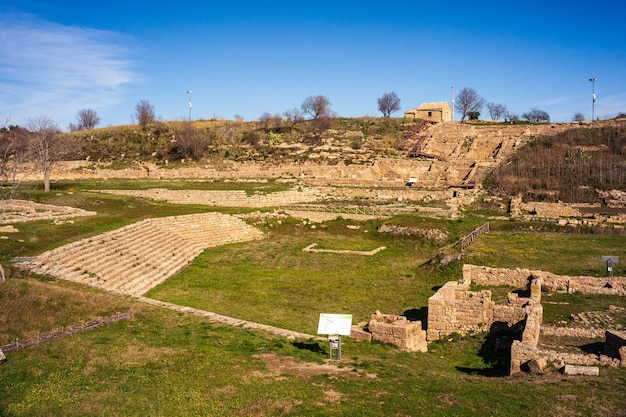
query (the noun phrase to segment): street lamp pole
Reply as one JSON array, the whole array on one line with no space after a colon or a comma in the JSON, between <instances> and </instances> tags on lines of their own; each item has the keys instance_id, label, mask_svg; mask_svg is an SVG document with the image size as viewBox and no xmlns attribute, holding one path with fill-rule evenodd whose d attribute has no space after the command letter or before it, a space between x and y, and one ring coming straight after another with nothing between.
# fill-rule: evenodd
<instances>
[{"instance_id":1,"label":"street lamp pole","mask_svg":"<svg viewBox=\"0 0 626 417\"><path fill-rule=\"evenodd\" d=\"M189 111L189 121L191 121L192 105L191 98L192 90L187 90L187 92L189 99L188 103Z\"/></svg>"},{"instance_id":2,"label":"street lamp pole","mask_svg":"<svg viewBox=\"0 0 626 417\"><path fill-rule=\"evenodd\" d=\"M592 124L595 120L595 103L596 99L595 90L595 83L597 80L597 78L590 78L589 80L592 84Z\"/></svg>"},{"instance_id":3,"label":"street lamp pole","mask_svg":"<svg viewBox=\"0 0 626 417\"><path fill-rule=\"evenodd\" d=\"M451 120L453 123L454 119L455 104L454 95L454 86L452 86L451 89L451 95L452 111Z\"/></svg>"}]
</instances>

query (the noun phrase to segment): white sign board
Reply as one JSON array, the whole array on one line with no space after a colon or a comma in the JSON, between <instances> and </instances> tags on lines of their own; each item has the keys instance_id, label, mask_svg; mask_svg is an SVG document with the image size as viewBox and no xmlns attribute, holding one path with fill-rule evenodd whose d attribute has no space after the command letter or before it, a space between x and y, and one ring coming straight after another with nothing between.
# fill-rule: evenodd
<instances>
[{"instance_id":1,"label":"white sign board","mask_svg":"<svg viewBox=\"0 0 626 417\"><path fill-rule=\"evenodd\" d=\"M349 336L351 328L352 322L352 315L344 314L326 314L322 313L320 316L317 334L336 335L340 335Z\"/></svg>"}]
</instances>

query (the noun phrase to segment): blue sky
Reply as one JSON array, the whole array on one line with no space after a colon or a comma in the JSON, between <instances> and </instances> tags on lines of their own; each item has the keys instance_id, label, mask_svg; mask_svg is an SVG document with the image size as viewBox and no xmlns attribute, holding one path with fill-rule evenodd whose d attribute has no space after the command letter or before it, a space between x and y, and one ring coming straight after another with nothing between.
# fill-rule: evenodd
<instances>
[{"instance_id":1,"label":"blue sky","mask_svg":"<svg viewBox=\"0 0 626 417\"><path fill-rule=\"evenodd\" d=\"M591 120L592 77L597 78L595 117L609 118L626 111L626 32L623 28L626 6L623 2L541 1L512 2L492 1L457 2L384 1L176 1L78 1L0 0L0 121L10 119L10 124L24 124L28 117L47 115L63 129L76 122L76 111L87 108L97 110L102 126L132 123L136 102L147 99L154 107L156 115L165 120L188 118L188 90L192 90L193 119L242 117L254 121L265 112L277 114L299 107L306 97L320 94L330 98L332 110L344 117L379 116L376 99L386 92L396 92L405 111L423 102L451 100L452 86L457 94L464 86L473 88L488 102L505 104L511 113L521 114L535 107L548 112L554 122L568 122L578 111ZM489 118L484 107L481 118Z\"/></svg>"}]
</instances>

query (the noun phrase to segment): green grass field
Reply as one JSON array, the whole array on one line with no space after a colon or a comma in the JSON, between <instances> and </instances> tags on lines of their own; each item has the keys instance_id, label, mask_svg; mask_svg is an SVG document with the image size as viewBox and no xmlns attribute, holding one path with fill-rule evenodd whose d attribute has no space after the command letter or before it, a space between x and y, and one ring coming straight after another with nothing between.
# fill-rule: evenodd
<instances>
[{"instance_id":1,"label":"green grass field","mask_svg":"<svg viewBox=\"0 0 626 417\"><path fill-rule=\"evenodd\" d=\"M0 242L1 261L9 280L0 286L0 344L117 311L132 310L135 318L23 350L7 352L8 361L0 366L0 416L172 416L474 416L478 415L597 416L626 416L626 370L603 367L598 377L564 376L551 368L541 375L500 376L501 359L493 355L487 335L456 337L430 344L428 353L405 353L389 345L343 340L343 360L327 363L329 343L312 339L294 341L259 332L210 323L206 319L142 304L135 300L44 277L31 277L13 268L9 260L17 256L29 256L77 239L151 217L206 211L207 207L175 206L139 199L89 193L94 184L61 184L49 195L24 187L22 197L98 211L98 216L75 219L73 224L52 225L50 221L20 224L19 232ZM267 239L207 249L185 270L149 292L147 296L239 318L314 334L320 313L351 313L354 323L367 320L374 310L425 319L428 298L445 282L460 278L462 261L433 267L428 261L440 250L485 220L471 217L460 221L404 216L384 221L449 231L449 242L435 243L420 237L377 233L381 221L359 222L340 220L312 226L293 219L263 224ZM602 275L599 257L608 251L626 261L624 236L511 230L510 225L495 226L468 249L464 262L497 267L522 267L564 274ZM547 322L557 322L579 312L605 309L607 304L626 307L626 301L616 297L553 295L544 308ZM371 257L301 251L314 242L321 249L371 250L384 245L386 249ZM105 188L129 186L119 183Z\"/></svg>"}]
</instances>

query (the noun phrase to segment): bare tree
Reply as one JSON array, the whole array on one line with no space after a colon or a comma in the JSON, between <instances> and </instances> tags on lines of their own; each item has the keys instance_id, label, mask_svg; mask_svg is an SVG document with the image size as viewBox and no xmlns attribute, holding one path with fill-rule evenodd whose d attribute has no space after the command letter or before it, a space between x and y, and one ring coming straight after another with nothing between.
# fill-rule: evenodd
<instances>
[{"instance_id":1,"label":"bare tree","mask_svg":"<svg viewBox=\"0 0 626 417\"><path fill-rule=\"evenodd\" d=\"M381 97L377 99L378 107L379 111L383 114L384 117L390 117L390 114L396 111L400 110L401 100L394 91L390 93L385 93Z\"/></svg>"},{"instance_id":2,"label":"bare tree","mask_svg":"<svg viewBox=\"0 0 626 417\"><path fill-rule=\"evenodd\" d=\"M154 111L154 106L147 100L141 100L136 104L135 109L135 113L136 119L139 125L145 128L149 123L154 123L156 119Z\"/></svg>"},{"instance_id":3,"label":"bare tree","mask_svg":"<svg viewBox=\"0 0 626 417\"><path fill-rule=\"evenodd\" d=\"M210 143L209 136L198 129L189 121L185 121L180 129L176 131L176 148L178 152L182 157L199 159L203 156L205 151L207 150Z\"/></svg>"},{"instance_id":4,"label":"bare tree","mask_svg":"<svg viewBox=\"0 0 626 417\"><path fill-rule=\"evenodd\" d=\"M466 87L461 90L457 96L455 104L456 109L457 113L461 114L461 122L463 122L470 112L476 112L480 113L485 101L483 98L481 98L475 90L471 88Z\"/></svg>"},{"instance_id":5,"label":"bare tree","mask_svg":"<svg viewBox=\"0 0 626 417\"><path fill-rule=\"evenodd\" d=\"M315 96L311 96L305 99L301 106L301 108L304 114L308 114L312 119L316 119L330 115L330 102L327 97L320 95Z\"/></svg>"},{"instance_id":6,"label":"bare tree","mask_svg":"<svg viewBox=\"0 0 626 417\"><path fill-rule=\"evenodd\" d=\"M300 123L304 120L304 118L301 112L296 108L293 108L295 109L285 111L283 114L284 118L285 118L285 122L288 127L290 132L292 132L295 126Z\"/></svg>"},{"instance_id":7,"label":"bare tree","mask_svg":"<svg viewBox=\"0 0 626 417\"><path fill-rule=\"evenodd\" d=\"M77 126L78 130L91 130L100 123L100 119L97 113L94 109L82 109L77 111L77 118L78 124Z\"/></svg>"},{"instance_id":8,"label":"bare tree","mask_svg":"<svg viewBox=\"0 0 626 417\"><path fill-rule=\"evenodd\" d=\"M317 96L309 96L301 105L302 112L312 117L308 124L307 135L308 133L308 140L313 144L320 144L321 142L322 134L331 126L336 114L330 110L330 101L325 96L319 95Z\"/></svg>"},{"instance_id":9,"label":"bare tree","mask_svg":"<svg viewBox=\"0 0 626 417\"><path fill-rule=\"evenodd\" d=\"M29 118L27 122L29 149L31 158L43 173L44 183L44 191L50 192L50 178L53 166L59 159L64 154L64 150L61 132L56 123L51 119L43 115L33 118Z\"/></svg>"},{"instance_id":10,"label":"bare tree","mask_svg":"<svg viewBox=\"0 0 626 417\"><path fill-rule=\"evenodd\" d=\"M0 126L0 201L9 201L21 183L23 179L18 177L18 169L25 160L27 156L27 135L23 133L24 129L17 126L8 126L9 118Z\"/></svg>"},{"instance_id":11,"label":"bare tree","mask_svg":"<svg viewBox=\"0 0 626 417\"><path fill-rule=\"evenodd\" d=\"M264 130L269 131L273 129L280 129L282 122L282 118L279 114L273 115L267 112L264 112L259 119L262 125Z\"/></svg>"},{"instance_id":12,"label":"bare tree","mask_svg":"<svg viewBox=\"0 0 626 417\"><path fill-rule=\"evenodd\" d=\"M581 122L585 121L585 118L583 114L579 112L574 115L573 120L575 122Z\"/></svg>"},{"instance_id":13,"label":"bare tree","mask_svg":"<svg viewBox=\"0 0 626 417\"><path fill-rule=\"evenodd\" d=\"M522 118L523 118L529 121L536 122L548 122L550 121L550 117L548 113L542 110L541 110L534 108L527 112L522 114Z\"/></svg>"},{"instance_id":14,"label":"bare tree","mask_svg":"<svg viewBox=\"0 0 626 417\"><path fill-rule=\"evenodd\" d=\"M506 111L503 116L505 121L509 122L513 122L513 123L519 120L519 116L517 114L507 111Z\"/></svg>"},{"instance_id":15,"label":"bare tree","mask_svg":"<svg viewBox=\"0 0 626 417\"><path fill-rule=\"evenodd\" d=\"M495 121L499 120L502 117L507 113L507 109L506 105L501 104L497 103L487 103L487 108L489 112L491 119Z\"/></svg>"}]
</instances>

